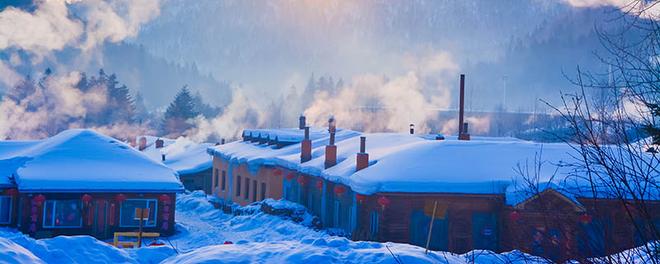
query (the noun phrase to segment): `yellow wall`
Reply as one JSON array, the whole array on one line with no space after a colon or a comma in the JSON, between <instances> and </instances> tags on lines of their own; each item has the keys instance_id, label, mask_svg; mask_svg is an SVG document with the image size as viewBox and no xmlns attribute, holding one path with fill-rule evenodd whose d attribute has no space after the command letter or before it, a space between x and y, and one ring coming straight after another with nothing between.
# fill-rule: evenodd
<instances>
[{"instance_id":1,"label":"yellow wall","mask_svg":"<svg viewBox=\"0 0 660 264\"><path fill-rule=\"evenodd\" d=\"M266 184L265 198L282 199L282 182L284 173L281 175L275 175L273 168L267 167L261 167L256 173L252 173L248 170L247 165L243 163L239 164L233 164L230 169L228 161L214 155L213 160L214 175L217 171L218 177L213 176L213 194L219 198L236 203L240 205L246 205L253 202L253 193L254 183L256 180L257 186L257 201L261 200L262 183ZM222 178L222 171L226 172L226 187L223 191L221 182ZM240 175L241 182L240 187L241 187L240 196L236 196L237 180ZM246 185L245 178L250 179L249 190L249 197L245 198ZM215 188L216 180L220 181Z\"/></svg>"}]
</instances>

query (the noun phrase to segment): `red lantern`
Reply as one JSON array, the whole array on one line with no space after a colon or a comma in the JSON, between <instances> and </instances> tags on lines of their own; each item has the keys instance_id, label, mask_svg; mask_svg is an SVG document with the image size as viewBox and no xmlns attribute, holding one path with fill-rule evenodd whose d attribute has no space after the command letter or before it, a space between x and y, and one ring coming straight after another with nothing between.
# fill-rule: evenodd
<instances>
[{"instance_id":1,"label":"red lantern","mask_svg":"<svg viewBox=\"0 0 660 264\"><path fill-rule=\"evenodd\" d=\"M86 204L92 201L92 196L88 194L84 194L82 197L82 201Z\"/></svg>"},{"instance_id":2,"label":"red lantern","mask_svg":"<svg viewBox=\"0 0 660 264\"><path fill-rule=\"evenodd\" d=\"M344 194L346 190L342 185L339 185L335 186L333 190L335 194L340 195Z\"/></svg>"},{"instance_id":3,"label":"red lantern","mask_svg":"<svg viewBox=\"0 0 660 264\"><path fill-rule=\"evenodd\" d=\"M40 194L36 196L32 199L37 203L35 204L41 205L46 199L44 195Z\"/></svg>"},{"instance_id":4,"label":"red lantern","mask_svg":"<svg viewBox=\"0 0 660 264\"><path fill-rule=\"evenodd\" d=\"M318 188L320 190L324 189L323 188L323 182L322 180L318 180L316 183L316 188Z\"/></svg>"},{"instance_id":5,"label":"red lantern","mask_svg":"<svg viewBox=\"0 0 660 264\"><path fill-rule=\"evenodd\" d=\"M389 205L390 205L391 201L386 197L384 196L380 196L377 201L380 206L384 209Z\"/></svg>"},{"instance_id":6,"label":"red lantern","mask_svg":"<svg viewBox=\"0 0 660 264\"><path fill-rule=\"evenodd\" d=\"M165 194L162 194L159 198L160 201L164 203L168 203L172 200L170 200L170 196Z\"/></svg>"},{"instance_id":7,"label":"red lantern","mask_svg":"<svg viewBox=\"0 0 660 264\"><path fill-rule=\"evenodd\" d=\"M304 185L302 186L306 185L307 181L308 180L304 177L301 176L297 178L297 182L301 185Z\"/></svg>"},{"instance_id":8,"label":"red lantern","mask_svg":"<svg viewBox=\"0 0 660 264\"><path fill-rule=\"evenodd\" d=\"M579 216L579 221L584 224L590 224L593 218L592 216L586 213L583 214Z\"/></svg>"},{"instance_id":9,"label":"red lantern","mask_svg":"<svg viewBox=\"0 0 660 264\"><path fill-rule=\"evenodd\" d=\"M366 195L361 194L357 193L356 194L356 199L358 203L363 203L366 199Z\"/></svg>"},{"instance_id":10,"label":"red lantern","mask_svg":"<svg viewBox=\"0 0 660 264\"><path fill-rule=\"evenodd\" d=\"M5 193L8 195L12 196L16 196L18 194L18 190L14 188L10 188L10 189L5 190Z\"/></svg>"},{"instance_id":11,"label":"red lantern","mask_svg":"<svg viewBox=\"0 0 660 264\"><path fill-rule=\"evenodd\" d=\"M118 194L115 196L115 200L119 202L120 203L121 203L126 200L126 196L123 194Z\"/></svg>"},{"instance_id":12,"label":"red lantern","mask_svg":"<svg viewBox=\"0 0 660 264\"><path fill-rule=\"evenodd\" d=\"M509 214L509 216L510 220L514 222L516 222L521 219L521 216L519 212L518 211L514 211Z\"/></svg>"},{"instance_id":13,"label":"red lantern","mask_svg":"<svg viewBox=\"0 0 660 264\"><path fill-rule=\"evenodd\" d=\"M283 173L281 169L275 169L274 171L274 175L279 176L281 176Z\"/></svg>"},{"instance_id":14,"label":"red lantern","mask_svg":"<svg viewBox=\"0 0 660 264\"><path fill-rule=\"evenodd\" d=\"M295 178L295 173L291 172L287 174L286 177L287 180L291 180Z\"/></svg>"}]
</instances>

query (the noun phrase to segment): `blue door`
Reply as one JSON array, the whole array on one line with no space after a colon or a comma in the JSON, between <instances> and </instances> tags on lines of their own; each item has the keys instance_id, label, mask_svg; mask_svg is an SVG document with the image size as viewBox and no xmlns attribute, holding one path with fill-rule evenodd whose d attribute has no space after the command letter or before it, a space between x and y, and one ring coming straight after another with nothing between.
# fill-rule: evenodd
<instances>
[{"instance_id":1,"label":"blue door","mask_svg":"<svg viewBox=\"0 0 660 264\"><path fill-rule=\"evenodd\" d=\"M497 215L493 213L474 213L472 217L472 231L473 243L474 249L484 249L494 251L498 251L498 226Z\"/></svg>"},{"instance_id":2,"label":"blue door","mask_svg":"<svg viewBox=\"0 0 660 264\"><path fill-rule=\"evenodd\" d=\"M411 213L410 229L410 243L416 245L424 247L426 246L431 219L431 216L425 214L423 210L416 210ZM443 219L436 217L433 225L430 243L429 245L430 249L437 250L448 250L448 225L447 216Z\"/></svg>"}]
</instances>

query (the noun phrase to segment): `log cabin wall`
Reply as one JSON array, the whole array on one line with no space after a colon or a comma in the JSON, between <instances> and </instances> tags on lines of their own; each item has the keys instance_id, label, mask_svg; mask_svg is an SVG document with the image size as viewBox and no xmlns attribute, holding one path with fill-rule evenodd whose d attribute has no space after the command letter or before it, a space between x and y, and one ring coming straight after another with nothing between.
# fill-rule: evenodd
<instances>
[{"instance_id":1,"label":"log cabin wall","mask_svg":"<svg viewBox=\"0 0 660 264\"><path fill-rule=\"evenodd\" d=\"M137 221L131 216L134 212L133 207L127 207L125 210L121 210L125 204L129 206L135 205L130 203L143 203L148 207L153 208L152 213L153 220L147 220L143 232L157 232L164 236L168 236L174 234L175 218L175 193L95 193L89 192L87 193L48 193L32 194L20 193L19 200L17 226L19 230L36 238L52 237L59 235L90 235L102 239L111 238L115 232L132 231L138 231ZM59 208L54 203L52 207L46 208L53 202L69 201L65 212L61 214L57 210L53 212L50 208ZM76 225L59 225L64 218L68 221L76 222ZM49 218L45 220L46 214L52 214ZM131 215L124 216L125 212ZM86 200L85 195L89 196Z\"/></svg>"},{"instance_id":2,"label":"log cabin wall","mask_svg":"<svg viewBox=\"0 0 660 264\"><path fill-rule=\"evenodd\" d=\"M282 170L270 167L261 166L256 172L249 170L248 166L244 163L236 164L232 164L220 157L214 156L213 161L214 176L213 177L213 187L215 196L226 201L230 201L243 206L256 201L260 201L267 198L278 199L282 199L282 178Z\"/></svg>"},{"instance_id":3,"label":"log cabin wall","mask_svg":"<svg viewBox=\"0 0 660 264\"><path fill-rule=\"evenodd\" d=\"M431 220L433 213L434 202L437 201L436 211L430 247L435 250L447 250L459 253L466 252L476 247L498 251L500 222L499 215L503 207L504 198L500 195L437 194L387 193L382 193L366 197L360 206L360 210L358 223L359 233L367 237L372 237L379 241L388 241L408 243L425 246ZM388 202L379 202L380 197L386 197ZM379 227L375 230L371 227L375 224ZM378 234L373 234L374 230Z\"/></svg>"}]
</instances>

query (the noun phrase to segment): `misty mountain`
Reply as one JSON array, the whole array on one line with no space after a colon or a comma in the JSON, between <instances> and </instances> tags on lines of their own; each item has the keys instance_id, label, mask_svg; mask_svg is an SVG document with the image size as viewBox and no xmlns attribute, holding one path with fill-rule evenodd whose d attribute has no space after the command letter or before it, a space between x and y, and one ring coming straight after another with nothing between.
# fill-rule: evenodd
<instances>
[{"instance_id":1,"label":"misty mountain","mask_svg":"<svg viewBox=\"0 0 660 264\"><path fill-rule=\"evenodd\" d=\"M558 88L570 87L561 71L573 71L578 64L586 68L595 67L597 61L592 53L600 47L594 28L604 20L618 14L610 8L576 9L556 0L514 1L497 0L493 1L347 1L186 1L164 0L160 16L145 26L134 42L141 44L153 54L181 64L196 63L201 71L208 72L254 87L258 90L281 91L293 84L301 87L310 73L328 74L348 78L356 74L371 73L394 75L410 70L402 62L409 56L424 56L437 51L449 51L462 70L468 73L473 92L488 95L476 103L490 109L499 104L505 81L510 93L508 102L514 108L529 108L529 93L542 97L555 96Z\"/></svg>"}]
</instances>

